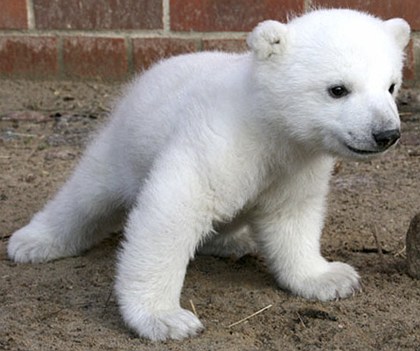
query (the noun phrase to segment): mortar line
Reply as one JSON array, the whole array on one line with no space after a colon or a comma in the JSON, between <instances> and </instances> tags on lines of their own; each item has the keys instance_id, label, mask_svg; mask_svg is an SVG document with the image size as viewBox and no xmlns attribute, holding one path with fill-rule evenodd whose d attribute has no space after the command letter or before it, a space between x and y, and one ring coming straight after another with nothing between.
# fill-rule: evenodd
<instances>
[{"instance_id":1,"label":"mortar line","mask_svg":"<svg viewBox=\"0 0 420 351\"><path fill-rule=\"evenodd\" d=\"M64 44L63 37L61 36L57 36L57 54L58 74L59 78L63 79L64 78L65 78L64 59Z\"/></svg>"},{"instance_id":2,"label":"mortar line","mask_svg":"<svg viewBox=\"0 0 420 351\"><path fill-rule=\"evenodd\" d=\"M50 37L71 37L73 36L88 37L119 38L159 38L166 37L164 38L187 39L237 39L241 40L245 38L248 32L169 32L165 32L153 30L114 31L109 30L105 31L61 30L35 30L31 31L13 30L0 30L0 37L11 37L9 36L23 37L28 36L41 37L45 36Z\"/></svg>"},{"instance_id":3,"label":"mortar line","mask_svg":"<svg viewBox=\"0 0 420 351\"><path fill-rule=\"evenodd\" d=\"M304 0L304 12L306 12L310 11L313 7L313 1L311 0Z\"/></svg>"},{"instance_id":4,"label":"mortar line","mask_svg":"<svg viewBox=\"0 0 420 351\"><path fill-rule=\"evenodd\" d=\"M163 25L163 31L165 32L169 32L171 31L170 24L170 0L164 0L162 1L163 19L162 17Z\"/></svg>"},{"instance_id":5,"label":"mortar line","mask_svg":"<svg viewBox=\"0 0 420 351\"><path fill-rule=\"evenodd\" d=\"M34 9L33 0L26 0L27 14L27 19L28 29L30 30L34 30L35 28L35 20Z\"/></svg>"},{"instance_id":6,"label":"mortar line","mask_svg":"<svg viewBox=\"0 0 420 351\"><path fill-rule=\"evenodd\" d=\"M127 77L131 77L135 72L134 61L134 55L133 42L132 37L126 36L125 39L126 50L127 60L127 68L128 72L126 73L127 75Z\"/></svg>"}]
</instances>

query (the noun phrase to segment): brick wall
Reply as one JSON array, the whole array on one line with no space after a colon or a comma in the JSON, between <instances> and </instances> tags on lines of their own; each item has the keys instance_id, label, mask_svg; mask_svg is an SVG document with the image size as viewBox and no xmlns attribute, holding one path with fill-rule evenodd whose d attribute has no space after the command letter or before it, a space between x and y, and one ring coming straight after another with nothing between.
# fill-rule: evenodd
<instances>
[{"instance_id":1,"label":"brick wall","mask_svg":"<svg viewBox=\"0 0 420 351\"><path fill-rule=\"evenodd\" d=\"M408 84L420 83L420 7L417 0L205 0L81 0L77 1L61 0L0 0L0 77L12 77L39 78L124 80L138 70L145 68L159 58L181 53L217 49L232 51L246 50L244 39L246 35L259 21L270 18L284 21L290 13L300 13L312 6L347 7L364 10L385 18L400 16L409 21L414 31L412 41L408 49L408 58L405 73Z\"/></svg>"}]
</instances>

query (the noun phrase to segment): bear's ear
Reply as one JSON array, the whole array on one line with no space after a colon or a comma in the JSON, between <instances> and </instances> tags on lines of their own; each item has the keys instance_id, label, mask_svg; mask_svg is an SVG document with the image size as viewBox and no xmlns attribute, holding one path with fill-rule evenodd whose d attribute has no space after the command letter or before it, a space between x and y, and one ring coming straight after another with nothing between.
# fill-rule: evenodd
<instances>
[{"instance_id":1,"label":"bear's ear","mask_svg":"<svg viewBox=\"0 0 420 351\"><path fill-rule=\"evenodd\" d=\"M287 29L286 25L277 21L269 20L260 23L254 29L248 36L247 43L251 50L257 55L258 59L264 60L274 55L278 55L285 51L287 40Z\"/></svg>"},{"instance_id":2,"label":"bear's ear","mask_svg":"<svg viewBox=\"0 0 420 351\"><path fill-rule=\"evenodd\" d=\"M410 38L410 27L408 23L403 19L399 18L394 18L389 20L385 21L385 25L387 29L394 37L401 49L403 49L408 45Z\"/></svg>"}]
</instances>

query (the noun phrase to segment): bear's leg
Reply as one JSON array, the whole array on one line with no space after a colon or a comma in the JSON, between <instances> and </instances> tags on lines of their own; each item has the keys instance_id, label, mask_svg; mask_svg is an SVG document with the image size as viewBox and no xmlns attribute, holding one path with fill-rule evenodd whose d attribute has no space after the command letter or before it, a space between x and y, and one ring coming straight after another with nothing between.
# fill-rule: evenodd
<instances>
[{"instance_id":1,"label":"bear's leg","mask_svg":"<svg viewBox=\"0 0 420 351\"><path fill-rule=\"evenodd\" d=\"M180 306L180 297L187 266L201 240L211 231L214 205L212 193L204 188L206 183L197 173L199 167L192 166L188 155L182 156L175 147L172 152L156 163L138 198L137 203L129 215L125 233L125 239L118 259L115 291L123 318L129 327L141 336L152 340L181 339L195 334L204 327L194 314Z\"/></svg>"},{"instance_id":2,"label":"bear's leg","mask_svg":"<svg viewBox=\"0 0 420 351\"><path fill-rule=\"evenodd\" d=\"M74 173L52 200L48 202L44 208L33 217L29 224L14 233L9 241L8 254L11 259L17 262L44 262L62 257L76 255L89 248L100 241L119 226L124 214L121 199L116 190L116 186L113 182L110 168L105 159L101 159L102 152L97 152L93 146L79 164Z\"/></svg>"},{"instance_id":3,"label":"bear's leg","mask_svg":"<svg viewBox=\"0 0 420 351\"><path fill-rule=\"evenodd\" d=\"M288 184L286 194L283 189L271 193L272 198L267 201L273 205L277 202L277 208L260 208L255 215L253 228L261 250L265 256L280 286L300 296L310 299L317 299L323 301L347 297L351 295L360 288L358 274L352 266L339 262L329 262L320 254L320 240L323 223L328 176L322 177L314 177L312 172L309 177L295 178L299 181ZM324 178L324 184L319 180Z\"/></svg>"}]
</instances>

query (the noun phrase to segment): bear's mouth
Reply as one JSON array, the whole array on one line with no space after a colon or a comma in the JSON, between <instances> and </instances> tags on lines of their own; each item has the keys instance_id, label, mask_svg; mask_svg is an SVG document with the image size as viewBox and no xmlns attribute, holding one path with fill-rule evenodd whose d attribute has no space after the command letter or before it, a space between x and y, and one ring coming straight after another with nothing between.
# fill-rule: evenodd
<instances>
[{"instance_id":1,"label":"bear's mouth","mask_svg":"<svg viewBox=\"0 0 420 351\"><path fill-rule=\"evenodd\" d=\"M351 146L347 144L346 143L346 147L352 152L361 155L372 155L380 153L386 150L387 149L374 150L358 149Z\"/></svg>"}]
</instances>

